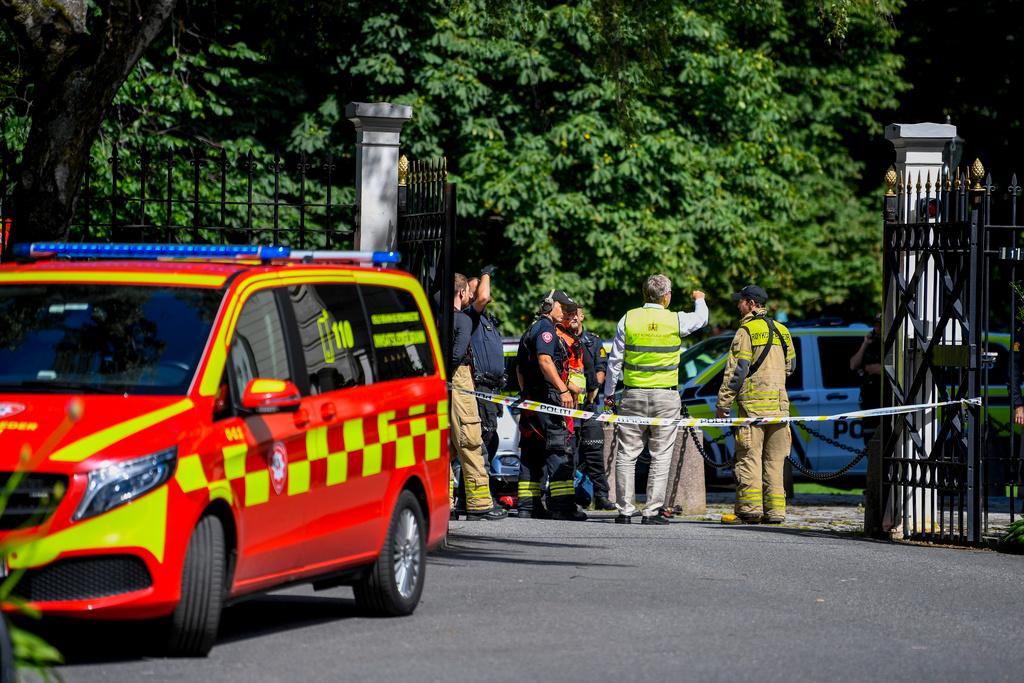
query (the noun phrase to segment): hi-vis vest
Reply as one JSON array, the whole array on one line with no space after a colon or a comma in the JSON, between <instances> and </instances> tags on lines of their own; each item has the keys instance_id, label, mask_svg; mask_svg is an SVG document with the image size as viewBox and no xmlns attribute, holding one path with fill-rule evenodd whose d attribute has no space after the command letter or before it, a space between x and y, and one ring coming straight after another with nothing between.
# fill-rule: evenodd
<instances>
[{"instance_id":1,"label":"hi-vis vest","mask_svg":"<svg viewBox=\"0 0 1024 683\"><path fill-rule=\"evenodd\" d=\"M628 311L625 317L625 341L623 381L626 387L645 388L674 388L678 386L678 370L681 345L678 314L669 310L656 308L639 308Z\"/></svg>"}]
</instances>

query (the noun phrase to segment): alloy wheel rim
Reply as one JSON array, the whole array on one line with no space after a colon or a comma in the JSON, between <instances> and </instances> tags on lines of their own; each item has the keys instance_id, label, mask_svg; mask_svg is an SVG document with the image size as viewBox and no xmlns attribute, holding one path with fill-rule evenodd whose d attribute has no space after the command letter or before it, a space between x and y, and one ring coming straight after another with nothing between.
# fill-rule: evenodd
<instances>
[{"instance_id":1,"label":"alloy wheel rim","mask_svg":"<svg viewBox=\"0 0 1024 683\"><path fill-rule=\"evenodd\" d=\"M393 554L394 578L396 587L400 595L406 599L410 598L414 593L418 584L421 570L422 556L419 525L412 511L408 509L403 509L396 524Z\"/></svg>"}]
</instances>

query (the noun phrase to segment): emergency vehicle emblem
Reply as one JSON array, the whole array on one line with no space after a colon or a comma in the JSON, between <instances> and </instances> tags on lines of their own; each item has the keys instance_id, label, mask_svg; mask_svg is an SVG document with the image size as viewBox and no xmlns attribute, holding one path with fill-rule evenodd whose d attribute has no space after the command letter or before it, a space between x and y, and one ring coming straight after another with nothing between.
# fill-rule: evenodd
<instances>
[{"instance_id":1,"label":"emergency vehicle emblem","mask_svg":"<svg viewBox=\"0 0 1024 683\"><path fill-rule=\"evenodd\" d=\"M546 331L542 333L541 337L544 343L551 343L553 339L553 335L550 332Z\"/></svg>"},{"instance_id":2,"label":"emergency vehicle emblem","mask_svg":"<svg viewBox=\"0 0 1024 683\"><path fill-rule=\"evenodd\" d=\"M22 404L16 403L0 403L0 418L6 418L20 413L24 411L26 407Z\"/></svg>"},{"instance_id":3,"label":"emergency vehicle emblem","mask_svg":"<svg viewBox=\"0 0 1024 683\"><path fill-rule=\"evenodd\" d=\"M273 448L270 463L271 482L275 491L279 496L282 492L287 478L287 451L283 442L275 442Z\"/></svg>"}]
</instances>

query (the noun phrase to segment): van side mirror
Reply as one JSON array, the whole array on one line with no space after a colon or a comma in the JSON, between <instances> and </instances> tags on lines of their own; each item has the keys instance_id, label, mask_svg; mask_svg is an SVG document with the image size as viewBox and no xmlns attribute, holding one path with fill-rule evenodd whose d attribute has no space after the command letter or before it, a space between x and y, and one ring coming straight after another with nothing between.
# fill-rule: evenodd
<instances>
[{"instance_id":1,"label":"van side mirror","mask_svg":"<svg viewBox=\"0 0 1024 683\"><path fill-rule=\"evenodd\" d=\"M301 398L299 390L291 381L275 379L253 378L246 386L241 399L243 408L257 412L266 413L281 411L295 410L300 406Z\"/></svg>"}]
</instances>

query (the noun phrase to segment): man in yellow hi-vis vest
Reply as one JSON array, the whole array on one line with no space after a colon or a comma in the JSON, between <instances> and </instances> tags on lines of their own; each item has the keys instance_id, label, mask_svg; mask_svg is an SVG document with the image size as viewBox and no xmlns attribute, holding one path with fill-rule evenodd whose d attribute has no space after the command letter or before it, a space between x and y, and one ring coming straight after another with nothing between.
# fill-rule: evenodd
<instances>
[{"instance_id":1,"label":"man in yellow hi-vis vest","mask_svg":"<svg viewBox=\"0 0 1024 683\"><path fill-rule=\"evenodd\" d=\"M643 286L644 306L628 311L618 323L605 378L605 407L614 408L616 387L621 371L624 387L617 412L622 415L675 419L679 417L678 369L682 338L705 326L708 320L708 311L703 291L692 291L695 307L693 312L674 312L667 310L671 297L671 281L665 275L656 274L647 278ZM641 521L645 524L668 524L667 518L661 514L665 499L669 467L679 425L635 425L620 423L616 425L617 450L615 459L617 523L629 523L636 510L633 502L636 461L644 446L648 446L651 458L646 504Z\"/></svg>"},{"instance_id":2,"label":"man in yellow hi-vis vest","mask_svg":"<svg viewBox=\"0 0 1024 683\"><path fill-rule=\"evenodd\" d=\"M757 285L749 285L733 295L741 316L740 326L731 345L717 401L717 417L729 417L732 403L737 402L739 417L789 416L789 400L785 385L786 379L796 368L796 354L790 333L786 327L766 316L767 293ZM780 523L785 520L786 506L783 469L791 447L790 427L788 423L743 426L736 429L736 461L735 465L736 491L735 515L723 515L723 523Z\"/></svg>"}]
</instances>

